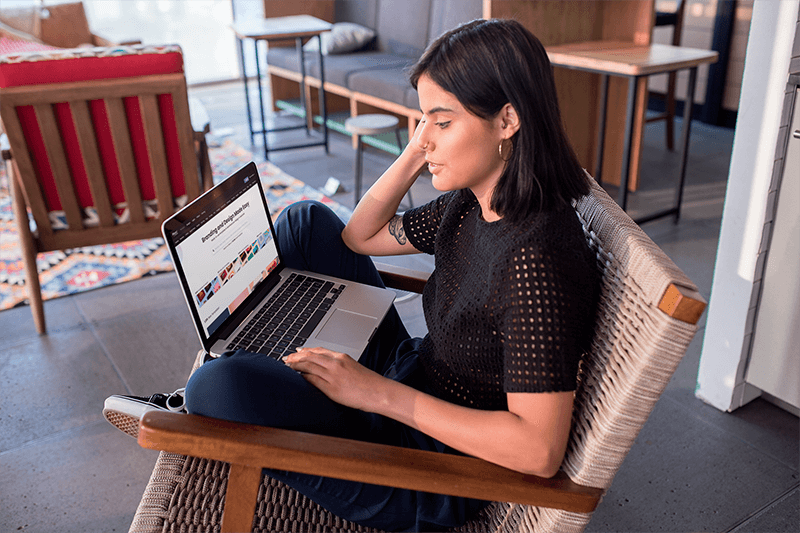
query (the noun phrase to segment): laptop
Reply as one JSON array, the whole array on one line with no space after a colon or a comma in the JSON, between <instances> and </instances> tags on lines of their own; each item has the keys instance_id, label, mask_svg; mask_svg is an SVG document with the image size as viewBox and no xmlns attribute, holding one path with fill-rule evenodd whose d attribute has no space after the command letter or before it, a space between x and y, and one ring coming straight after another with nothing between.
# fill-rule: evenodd
<instances>
[{"instance_id":1,"label":"laptop","mask_svg":"<svg viewBox=\"0 0 800 533\"><path fill-rule=\"evenodd\" d=\"M251 162L163 222L162 233L167 245L199 338L206 352L215 357L227 351L242 348L278 359L302 346L327 348L359 359L374 333L394 301L395 293L390 290L286 267L274 236L273 223L255 164Z\"/></svg>"}]
</instances>

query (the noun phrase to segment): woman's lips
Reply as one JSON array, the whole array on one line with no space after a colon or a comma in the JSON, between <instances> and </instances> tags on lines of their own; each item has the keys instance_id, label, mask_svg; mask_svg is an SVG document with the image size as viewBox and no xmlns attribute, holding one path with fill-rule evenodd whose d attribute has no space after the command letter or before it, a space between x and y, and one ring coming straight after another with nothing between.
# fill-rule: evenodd
<instances>
[{"instance_id":1,"label":"woman's lips","mask_svg":"<svg viewBox=\"0 0 800 533\"><path fill-rule=\"evenodd\" d=\"M435 163L428 161L428 169L431 173L435 173L441 166L440 164Z\"/></svg>"}]
</instances>

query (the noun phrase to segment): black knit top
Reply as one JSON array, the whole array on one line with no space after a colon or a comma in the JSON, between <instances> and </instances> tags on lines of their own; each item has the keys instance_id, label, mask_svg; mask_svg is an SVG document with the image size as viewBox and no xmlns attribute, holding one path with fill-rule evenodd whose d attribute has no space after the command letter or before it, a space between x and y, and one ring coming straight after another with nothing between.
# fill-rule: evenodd
<instances>
[{"instance_id":1,"label":"black knit top","mask_svg":"<svg viewBox=\"0 0 800 533\"><path fill-rule=\"evenodd\" d=\"M421 344L420 359L427 383L436 396L459 405L489 410L507 410L506 393L571 391L575 389L579 361L590 340L599 284L597 269L574 210L567 205L541 214L522 224L512 224L502 219L491 224L482 219L480 206L471 191L467 189L445 194L426 205L407 211L403 218L404 229L411 243L420 251L435 255L436 267L423 292L423 308L429 332Z\"/></svg>"}]
</instances>

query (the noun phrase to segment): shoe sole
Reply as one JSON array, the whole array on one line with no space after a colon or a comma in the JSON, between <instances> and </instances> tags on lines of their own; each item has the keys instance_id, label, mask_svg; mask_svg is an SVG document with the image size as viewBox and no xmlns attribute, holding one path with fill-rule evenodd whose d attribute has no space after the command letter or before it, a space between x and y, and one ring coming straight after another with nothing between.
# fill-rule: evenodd
<instances>
[{"instance_id":1,"label":"shoe sole","mask_svg":"<svg viewBox=\"0 0 800 533\"><path fill-rule=\"evenodd\" d=\"M106 399L103 411L103 414L107 421L121 431L134 438L138 439L140 420L145 413L152 410L163 410L148 403L138 402L129 398L121 398L113 396Z\"/></svg>"}]
</instances>

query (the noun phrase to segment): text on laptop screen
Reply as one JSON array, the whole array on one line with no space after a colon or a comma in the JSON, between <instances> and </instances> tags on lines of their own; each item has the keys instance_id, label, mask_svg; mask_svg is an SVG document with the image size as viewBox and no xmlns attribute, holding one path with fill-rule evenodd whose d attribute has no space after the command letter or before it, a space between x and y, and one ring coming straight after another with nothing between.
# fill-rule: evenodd
<instances>
[{"instance_id":1,"label":"text on laptop screen","mask_svg":"<svg viewBox=\"0 0 800 533\"><path fill-rule=\"evenodd\" d=\"M243 178L243 186L231 189L219 200L209 212L200 212L182 228L173 233L176 250L183 268L187 284L193 296L192 302L201 320L206 336L210 336L278 265L279 257L257 184L258 176L254 174Z\"/></svg>"}]
</instances>

